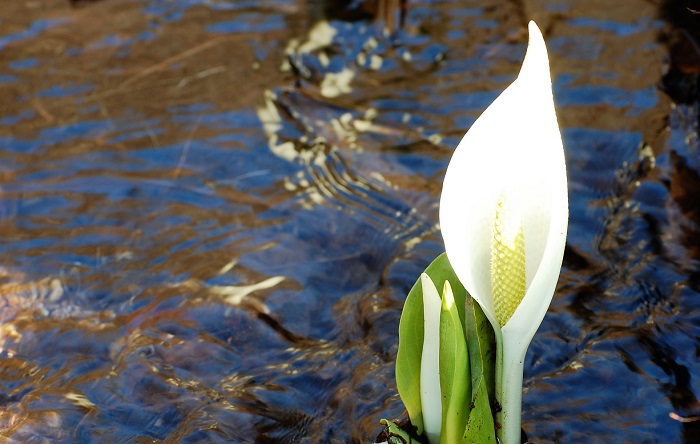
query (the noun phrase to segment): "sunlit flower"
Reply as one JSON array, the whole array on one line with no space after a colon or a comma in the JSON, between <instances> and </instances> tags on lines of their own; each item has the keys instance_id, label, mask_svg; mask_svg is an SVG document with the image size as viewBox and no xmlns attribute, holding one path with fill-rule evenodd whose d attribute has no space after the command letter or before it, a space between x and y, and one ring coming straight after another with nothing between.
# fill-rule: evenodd
<instances>
[{"instance_id":1,"label":"sunlit flower","mask_svg":"<svg viewBox=\"0 0 700 444\"><path fill-rule=\"evenodd\" d=\"M560 272L566 237L568 218L567 180L563 147L554 107L548 57L544 39L536 24L530 21L528 48L519 76L484 112L466 134L454 152L445 176L440 205L440 222L448 258L464 287L480 305L494 327L499 348L496 379L498 400L504 408L498 419L502 427L498 435L502 444L519 443L523 364L526 351L550 304Z\"/></svg>"}]
</instances>

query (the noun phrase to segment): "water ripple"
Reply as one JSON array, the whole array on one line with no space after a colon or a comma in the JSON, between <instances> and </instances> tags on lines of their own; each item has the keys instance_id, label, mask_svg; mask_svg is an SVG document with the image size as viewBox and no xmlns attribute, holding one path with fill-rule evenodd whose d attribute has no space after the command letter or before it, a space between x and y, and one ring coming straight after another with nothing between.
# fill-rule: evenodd
<instances>
[{"instance_id":1,"label":"water ripple","mask_svg":"<svg viewBox=\"0 0 700 444\"><path fill-rule=\"evenodd\" d=\"M405 416L394 382L398 322L405 295L430 260L443 251L437 215L441 179L453 148L486 105L516 76L525 49L525 18L535 17L545 31L551 53L554 84L569 173L571 219L563 272L552 306L529 351L525 367L524 426L532 442L697 442L699 301L698 194L700 190L697 99L674 104L656 88L668 50L658 37L669 6L628 1L615 5L579 4L566 0L540 8L515 2L437 1L410 4L405 14L383 14L366 1L348 3L267 1L143 0L80 2L39 2L15 2L3 12L9 28L1 39L0 88L5 98L0 116L0 320L0 434L12 442L368 442L382 430L378 419Z\"/></svg>"}]
</instances>

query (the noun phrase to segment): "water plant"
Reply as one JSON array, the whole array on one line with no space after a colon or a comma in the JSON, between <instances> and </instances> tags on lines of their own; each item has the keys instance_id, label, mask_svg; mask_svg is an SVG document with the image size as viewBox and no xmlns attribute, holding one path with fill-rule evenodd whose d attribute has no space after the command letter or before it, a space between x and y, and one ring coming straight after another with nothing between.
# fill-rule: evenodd
<instances>
[{"instance_id":1,"label":"water plant","mask_svg":"<svg viewBox=\"0 0 700 444\"><path fill-rule=\"evenodd\" d=\"M399 348L396 367L397 386L413 426L432 443L493 443L512 444L520 443L521 403L524 358L528 347L550 304L560 272L568 223L567 179L563 147L555 112L547 52L543 36L535 23L530 21L528 49L518 77L484 112L472 126L454 151L445 176L440 204L440 223L446 251L429 266L407 296L399 327Z\"/></svg>"}]
</instances>

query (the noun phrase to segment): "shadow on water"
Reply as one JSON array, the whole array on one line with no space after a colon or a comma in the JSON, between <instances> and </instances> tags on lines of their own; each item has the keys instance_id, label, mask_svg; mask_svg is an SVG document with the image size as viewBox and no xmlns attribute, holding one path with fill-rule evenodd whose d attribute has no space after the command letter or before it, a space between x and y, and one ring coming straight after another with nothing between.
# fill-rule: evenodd
<instances>
[{"instance_id":1,"label":"shadow on water","mask_svg":"<svg viewBox=\"0 0 700 444\"><path fill-rule=\"evenodd\" d=\"M421 271L443 248L436 217L440 185L449 156L466 129L517 73L525 48L527 19L535 18L545 32L551 55L555 94L569 168L571 218L563 272L553 304L526 357L523 426L532 442L698 442L699 426L700 250L698 92L700 24L691 2L627 0L617 2L401 1L41 0L4 4L0 20L0 436L14 442L370 442L381 429L378 419L404 416L393 377L398 321L405 294Z\"/></svg>"}]
</instances>

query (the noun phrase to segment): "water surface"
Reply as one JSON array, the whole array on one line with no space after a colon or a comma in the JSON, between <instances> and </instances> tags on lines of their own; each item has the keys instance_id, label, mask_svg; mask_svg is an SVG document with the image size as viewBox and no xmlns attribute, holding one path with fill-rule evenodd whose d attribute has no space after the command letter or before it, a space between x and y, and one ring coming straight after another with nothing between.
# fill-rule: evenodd
<instances>
[{"instance_id":1,"label":"water surface","mask_svg":"<svg viewBox=\"0 0 700 444\"><path fill-rule=\"evenodd\" d=\"M444 250L436 218L440 186L451 151L482 110L515 78L525 50L527 19L537 20L549 45L555 93L569 171L571 218L563 271L552 306L526 357L523 427L535 443L616 442L698 442L700 317L698 99L692 87L700 68L693 55L695 17L683 6L632 0L608 2L409 1L404 16L394 9L385 17L370 2L177 0L36 1L7 3L0 15L0 434L10 442L371 442L380 430L379 418L401 418L404 413L394 382L398 321L406 292L429 262Z\"/></svg>"}]
</instances>

